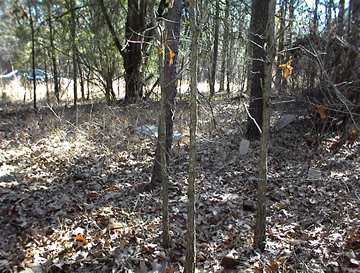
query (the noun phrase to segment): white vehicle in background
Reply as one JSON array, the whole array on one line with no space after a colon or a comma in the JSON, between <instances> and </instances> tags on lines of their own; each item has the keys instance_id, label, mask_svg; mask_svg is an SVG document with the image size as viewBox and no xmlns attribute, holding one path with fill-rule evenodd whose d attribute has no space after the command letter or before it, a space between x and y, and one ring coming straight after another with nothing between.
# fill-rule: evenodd
<instances>
[{"instance_id":1,"label":"white vehicle in background","mask_svg":"<svg viewBox=\"0 0 360 273\"><path fill-rule=\"evenodd\" d=\"M16 70L12 71L6 74L2 75L0 75L0 80L12 80L18 78L19 78L23 75L22 74L19 70Z\"/></svg>"}]
</instances>

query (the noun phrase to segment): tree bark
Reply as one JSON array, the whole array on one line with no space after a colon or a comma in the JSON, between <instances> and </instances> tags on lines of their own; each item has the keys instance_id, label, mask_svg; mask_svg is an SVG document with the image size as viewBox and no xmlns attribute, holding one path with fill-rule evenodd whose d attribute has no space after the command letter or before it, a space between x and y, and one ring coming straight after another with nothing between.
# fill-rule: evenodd
<instances>
[{"instance_id":1,"label":"tree bark","mask_svg":"<svg viewBox=\"0 0 360 273\"><path fill-rule=\"evenodd\" d=\"M142 34L145 30L146 26L145 23L146 7L147 1L143 0L137 1L128 1L128 10L125 28L125 33L126 45L124 49L112 23L103 0L97 0L99 4L107 25L114 41L115 45L122 57L125 73L125 103L135 103L143 96L143 89L141 76L142 56L142 50L144 39Z\"/></svg>"},{"instance_id":2,"label":"tree bark","mask_svg":"<svg viewBox=\"0 0 360 273\"><path fill-rule=\"evenodd\" d=\"M195 211L196 177L196 141L197 119L197 70L198 50L197 46L198 42L198 29L196 1L192 1L190 5L190 16L192 32L191 45L191 63L190 74L191 80L190 85L191 89L190 114L190 150L189 173L187 197L188 197L187 228L187 243L185 267L184 273L194 273L196 265L196 224L195 217L196 209Z\"/></svg>"},{"instance_id":3,"label":"tree bark","mask_svg":"<svg viewBox=\"0 0 360 273\"><path fill-rule=\"evenodd\" d=\"M220 83L219 92L223 92L225 89L225 85L226 65L229 47L229 24L230 20L229 16L230 6L230 0L226 0L225 3L225 8L224 27L223 42L222 55L221 66Z\"/></svg>"},{"instance_id":4,"label":"tree bark","mask_svg":"<svg viewBox=\"0 0 360 273\"><path fill-rule=\"evenodd\" d=\"M279 33L278 50L276 51L281 52L284 50L285 35L285 31L286 19L288 4L288 0L282 0L280 10L280 22ZM283 63L284 58L283 56L285 55L279 55L279 57L278 64Z\"/></svg>"},{"instance_id":5,"label":"tree bark","mask_svg":"<svg viewBox=\"0 0 360 273\"><path fill-rule=\"evenodd\" d=\"M333 0L329 0L327 1L326 10L326 29L328 33L329 34L331 30L332 18L332 12L334 4Z\"/></svg>"},{"instance_id":6,"label":"tree bark","mask_svg":"<svg viewBox=\"0 0 360 273\"><path fill-rule=\"evenodd\" d=\"M81 98L84 102L85 99L85 93L84 80L84 76L82 66L80 62L79 53L78 56L78 69L80 80L80 84Z\"/></svg>"},{"instance_id":7,"label":"tree bark","mask_svg":"<svg viewBox=\"0 0 360 273\"><path fill-rule=\"evenodd\" d=\"M177 92L177 75L178 57L181 21L182 0L175 0L172 8L168 11L165 23L165 45L166 43L165 51L164 76L165 86L164 84L166 102L165 107L166 144L166 151L167 159L169 159L173 140L173 120L175 112L175 99ZM152 175L150 189L161 183L161 169L159 163L160 162L159 145L157 145L155 153L154 165ZM170 49L175 54L171 64L170 55Z\"/></svg>"},{"instance_id":8,"label":"tree bark","mask_svg":"<svg viewBox=\"0 0 360 273\"><path fill-rule=\"evenodd\" d=\"M345 4L345 0L340 0L339 3L339 7L337 25L337 33L338 35L342 35L344 30L344 22Z\"/></svg>"},{"instance_id":9,"label":"tree bark","mask_svg":"<svg viewBox=\"0 0 360 273\"><path fill-rule=\"evenodd\" d=\"M169 182L167 170L166 142L166 131L165 127L166 119L166 88L165 73L164 68L165 66L163 54L159 54L159 69L160 79L161 95L161 99L160 103L161 105L159 117L158 138L158 150L160 165L160 178L162 182L162 227L163 225L162 243L164 248L169 248L170 244L169 221L169 213L168 202L169 198L168 193ZM165 45L165 37L163 37L163 32L161 39L161 51Z\"/></svg>"},{"instance_id":10,"label":"tree bark","mask_svg":"<svg viewBox=\"0 0 360 273\"><path fill-rule=\"evenodd\" d=\"M220 1L216 0L215 15L214 21L215 19L214 28L214 37L213 50L213 54L211 62L211 74L209 86L210 86L210 97L213 97L215 94L216 73L217 62L218 52L219 35L220 13Z\"/></svg>"},{"instance_id":11,"label":"tree bark","mask_svg":"<svg viewBox=\"0 0 360 273\"><path fill-rule=\"evenodd\" d=\"M145 29L146 1L142 0L138 1L128 1L128 10L126 23L125 28L126 48L125 46L124 55L125 83L126 83L125 92L125 102L130 103L135 103L142 97L143 93L143 89L141 75L142 53L143 39L144 39L142 34Z\"/></svg>"},{"instance_id":12,"label":"tree bark","mask_svg":"<svg viewBox=\"0 0 360 273\"><path fill-rule=\"evenodd\" d=\"M73 93L74 99L73 97L74 106L77 106L77 63L78 57L77 57L76 36L76 16L75 9L76 7L75 0L69 0L68 5L69 10L70 8L70 28L71 40L72 60L72 64L73 72L72 70L73 84Z\"/></svg>"},{"instance_id":13,"label":"tree bark","mask_svg":"<svg viewBox=\"0 0 360 273\"><path fill-rule=\"evenodd\" d=\"M263 101L263 119L261 139L261 144L259 164L259 177L257 193L257 203L256 222L254 236L254 243L255 247L263 251L265 247L266 239L266 195L267 173L267 158L269 138L270 118L270 102L269 100L271 91L272 77L272 67L275 54L274 29L274 21L276 2L275 0L266 0L268 1L263 1L267 11L264 15L267 19L266 40L266 56L267 58L264 64L264 77L262 80L262 84L261 89Z\"/></svg>"},{"instance_id":14,"label":"tree bark","mask_svg":"<svg viewBox=\"0 0 360 273\"><path fill-rule=\"evenodd\" d=\"M295 19L295 4L296 0L290 0L289 5L289 24L288 29L287 42L285 42L289 45L291 45L292 44L293 28L294 23Z\"/></svg>"},{"instance_id":15,"label":"tree bark","mask_svg":"<svg viewBox=\"0 0 360 273\"><path fill-rule=\"evenodd\" d=\"M247 130L246 135L248 139L253 140L260 138L260 128L262 127L263 115L262 86L265 75L264 69L266 57L266 53L264 48L267 22L268 6L269 0L264 1L262 0L254 0L252 3L252 9L250 27L250 34L249 36L252 42L250 48L252 59L251 70L249 74L250 100L249 111L250 115L247 122Z\"/></svg>"},{"instance_id":16,"label":"tree bark","mask_svg":"<svg viewBox=\"0 0 360 273\"><path fill-rule=\"evenodd\" d=\"M52 0L50 0L46 2L47 6L48 18L49 36L50 44L50 51L52 66L53 73L54 89L54 93L58 103L60 102L60 92L59 87L58 74L56 56L56 51L54 43L54 37L52 21L52 9L51 11L52 4Z\"/></svg>"},{"instance_id":17,"label":"tree bark","mask_svg":"<svg viewBox=\"0 0 360 273\"><path fill-rule=\"evenodd\" d=\"M36 66L35 59L36 61L35 54L35 32L33 19L32 12L32 5L30 0L28 3L29 20L31 31L31 51L32 67L33 87L33 105L34 109L37 109L36 86L37 88L36 77L36 71L35 73Z\"/></svg>"}]
</instances>

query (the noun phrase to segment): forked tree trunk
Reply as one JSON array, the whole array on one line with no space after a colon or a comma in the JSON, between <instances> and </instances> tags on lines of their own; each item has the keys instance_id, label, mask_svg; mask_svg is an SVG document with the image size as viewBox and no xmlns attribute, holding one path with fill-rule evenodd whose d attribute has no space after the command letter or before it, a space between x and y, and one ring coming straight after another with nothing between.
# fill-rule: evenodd
<instances>
[{"instance_id":1,"label":"forked tree trunk","mask_svg":"<svg viewBox=\"0 0 360 273\"><path fill-rule=\"evenodd\" d=\"M271 91L272 75L272 67L275 54L274 29L274 21L276 2L275 0L267 0L263 1L267 11L263 17L267 18L266 41L267 45L265 54L267 58L264 64L264 77L262 81L261 89L263 101L263 118L261 140L261 144L259 164L259 177L257 193L257 203L256 222L254 236L254 243L255 247L261 250L264 250L266 241L266 195L267 173L267 158L269 138L270 118L270 102L269 100Z\"/></svg>"},{"instance_id":2,"label":"forked tree trunk","mask_svg":"<svg viewBox=\"0 0 360 273\"><path fill-rule=\"evenodd\" d=\"M185 273L194 273L196 265L196 242L195 199L196 190L195 186L196 174L196 141L197 119L197 73L198 53L198 49L197 45L198 41L198 32L197 14L196 1L192 1L190 5L190 19L192 32L191 45L191 52L190 85L191 89L190 112L190 152L189 173L187 197L188 197L187 228L187 245L186 250Z\"/></svg>"}]
</instances>

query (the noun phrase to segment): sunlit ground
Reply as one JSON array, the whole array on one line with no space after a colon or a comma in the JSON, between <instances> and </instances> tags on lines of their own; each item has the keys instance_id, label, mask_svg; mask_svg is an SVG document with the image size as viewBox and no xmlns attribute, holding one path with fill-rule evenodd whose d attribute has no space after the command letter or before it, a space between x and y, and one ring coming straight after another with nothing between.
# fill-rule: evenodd
<instances>
[{"instance_id":1,"label":"sunlit ground","mask_svg":"<svg viewBox=\"0 0 360 273\"><path fill-rule=\"evenodd\" d=\"M170 197L171 232L173 241L171 251L164 250L161 245L161 210L160 189L147 193L137 193L137 186L150 181L156 139L138 135L134 129L143 125L156 125L158 120L158 103L153 101L132 105L108 106L103 101L81 104L76 113L74 108L55 106L51 109L44 107L37 114L29 110L31 101L29 96L27 108L7 112L7 105L2 106L0 123L0 271L8 272L31 268L40 272L117 272L130 269L136 272L147 272L165 269L169 272L181 272L185 255L186 199L188 168L188 141L175 142L169 171L171 184ZM323 272L332 268L347 267L357 261L357 246L360 236L359 209L360 205L358 175L360 168L358 143L350 148L345 147L336 155L327 152L323 146L319 153L305 143L304 136L312 124L304 120L298 120L280 132L272 130L269 159L267 248L264 254L253 252L252 247L258 154L259 150L256 143L252 144L248 157L239 159L239 147L246 117L242 103L225 98L213 101L212 108L200 96L199 117L197 185L198 195L197 219L198 231L198 268L206 272L221 272L221 258L232 250L236 250L240 258L240 269L246 272L263 272L271 268L280 272ZM187 101L178 101L174 128L187 137L189 117ZM309 168L319 170L322 175L320 180L307 180ZM23 99L20 87L14 83L8 96L17 91L19 103ZM274 122L282 115L275 111ZM206 90L206 85L201 83L198 88ZM45 100L43 85L39 90ZM71 87L69 87L69 100L71 105Z\"/></svg>"}]
</instances>

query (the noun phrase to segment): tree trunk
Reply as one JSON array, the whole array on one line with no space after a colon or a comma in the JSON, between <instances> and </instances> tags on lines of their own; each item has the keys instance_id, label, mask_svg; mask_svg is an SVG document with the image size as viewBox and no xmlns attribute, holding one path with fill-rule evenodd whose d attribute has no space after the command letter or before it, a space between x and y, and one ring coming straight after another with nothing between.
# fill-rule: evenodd
<instances>
[{"instance_id":1,"label":"tree trunk","mask_svg":"<svg viewBox=\"0 0 360 273\"><path fill-rule=\"evenodd\" d=\"M260 139L260 128L262 127L263 115L262 86L265 78L264 65L266 58L266 53L264 49L265 39L266 33L265 33L267 24L268 4L269 0L254 0L252 3L252 9L250 27L250 38L253 42L251 45L250 50L252 58L252 63L248 81L250 89L250 100L249 111L250 115L247 122L247 138L251 140Z\"/></svg>"},{"instance_id":2,"label":"tree trunk","mask_svg":"<svg viewBox=\"0 0 360 273\"><path fill-rule=\"evenodd\" d=\"M28 3L29 21L30 21L31 35L31 49L32 67L33 87L33 105L34 109L37 109L36 86L37 87L36 79L36 75L35 71L36 67L35 59L35 32L33 19L32 12L32 5L30 0Z\"/></svg>"},{"instance_id":3,"label":"tree trunk","mask_svg":"<svg viewBox=\"0 0 360 273\"><path fill-rule=\"evenodd\" d=\"M312 35L313 41L317 41L318 25L318 14L319 0L315 0L315 7L313 12L312 27L310 33ZM308 85L307 87L308 89L312 89L315 85L315 77L317 73L316 65L316 61L314 59L313 61L311 64L311 65L308 77Z\"/></svg>"},{"instance_id":4,"label":"tree trunk","mask_svg":"<svg viewBox=\"0 0 360 273\"><path fill-rule=\"evenodd\" d=\"M266 50L266 56L267 58L264 64L264 77L262 80L262 84L261 89L263 101L263 119L261 139L261 144L259 164L259 177L257 195L257 203L256 222L254 236L254 243L255 247L261 250L264 250L266 237L265 233L266 227L266 195L267 173L267 158L269 138L270 118L270 104L269 100L271 91L272 77L272 67L275 54L274 29L274 22L276 2L275 0L266 0L263 4L267 6L264 17L267 17L268 26L266 30L266 41L267 45Z\"/></svg>"},{"instance_id":5,"label":"tree trunk","mask_svg":"<svg viewBox=\"0 0 360 273\"><path fill-rule=\"evenodd\" d=\"M329 34L331 30L332 18L332 9L334 4L333 0L329 0L327 1L326 10L326 29L328 34Z\"/></svg>"},{"instance_id":6,"label":"tree trunk","mask_svg":"<svg viewBox=\"0 0 360 273\"><path fill-rule=\"evenodd\" d=\"M347 29L347 33L349 36L351 32L352 20L353 6L354 2L356 2L359 0L353 1L354 0L349 0L349 5L348 3L349 8L348 17Z\"/></svg>"},{"instance_id":7,"label":"tree trunk","mask_svg":"<svg viewBox=\"0 0 360 273\"><path fill-rule=\"evenodd\" d=\"M280 14L280 22L279 31L278 38L279 36L278 43L278 50L277 48L278 55L277 66L283 63L285 59L284 49L285 37L285 33L286 17L288 5L288 0L283 0L281 1ZM277 72L276 74L275 83L276 89L278 90L279 94L283 94L285 88L286 82L287 81L282 79L282 73Z\"/></svg>"},{"instance_id":8,"label":"tree trunk","mask_svg":"<svg viewBox=\"0 0 360 273\"><path fill-rule=\"evenodd\" d=\"M46 95L46 100L49 105L50 103L50 96L49 92L48 77L48 70L47 61L47 57L46 55L44 62L45 79Z\"/></svg>"},{"instance_id":9,"label":"tree trunk","mask_svg":"<svg viewBox=\"0 0 360 273\"><path fill-rule=\"evenodd\" d=\"M90 83L91 78L90 80L91 75L91 71L87 71L89 72L86 74L87 87L87 91L86 100L89 101L90 99L90 85L91 81Z\"/></svg>"},{"instance_id":10,"label":"tree trunk","mask_svg":"<svg viewBox=\"0 0 360 273\"><path fill-rule=\"evenodd\" d=\"M49 34L50 46L50 50L52 65L53 74L54 88L55 97L56 97L58 104L60 101L60 94L58 78L57 63L56 58L56 54L54 42L54 38L52 22L52 9L51 11L52 1L50 0L46 2L47 4L48 20Z\"/></svg>"},{"instance_id":11,"label":"tree trunk","mask_svg":"<svg viewBox=\"0 0 360 273\"><path fill-rule=\"evenodd\" d=\"M166 130L165 126L166 120L166 92L165 69L165 65L163 56L159 53L159 72L160 76L161 98L160 104L161 104L159 117L158 138L158 152L159 158L154 157L156 161L160 163L160 179L162 182L162 227L163 225L162 243L164 248L169 248L170 244L169 221L169 213L168 202L169 198L168 193L169 182L167 170L167 164L166 141ZM165 37L161 37L161 50L165 45Z\"/></svg>"},{"instance_id":12,"label":"tree trunk","mask_svg":"<svg viewBox=\"0 0 360 273\"><path fill-rule=\"evenodd\" d=\"M85 93L84 80L84 76L82 66L80 62L79 55L78 53L78 69L80 80L81 99L84 101L85 99Z\"/></svg>"},{"instance_id":13,"label":"tree trunk","mask_svg":"<svg viewBox=\"0 0 360 273\"><path fill-rule=\"evenodd\" d=\"M76 8L75 0L69 0L68 7L70 10L70 29L71 39L72 55L72 59L73 65L72 63L73 72L72 70L73 82L73 86L74 106L77 106L77 63L78 57L77 57L76 36L76 19L75 6Z\"/></svg>"},{"instance_id":14,"label":"tree trunk","mask_svg":"<svg viewBox=\"0 0 360 273\"><path fill-rule=\"evenodd\" d=\"M313 14L313 19L311 32L314 36L317 33L318 29L318 14L319 0L315 0L315 6Z\"/></svg>"},{"instance_id":15,"label":"tree trunk","mask_svg":"<svg viewBox=\"0 0 360 273\"><path fill-rule=\"evenodd\" d=\"M229 29L230 19L229 15L230 7L230 0L226 0L225 3L225 8L224 27L223 42L222 55L221 66L220 83L219 92L223 92L225 88L225 83L226 67L226 63L228 54L229 46Z\"/></svg>"},{"instance_id":16,"label":"tree trunk","mask_svg":"<svg viewBox=\"0 0 360 273\"><path fill-rule=\"evenodd\" d=\"M351 48L348 53L348 61L346 66L347 68L343 79L341 80L351 83L348 87L350 95L350 100L356 105L358 105L360 101L360 96L359 92L360 88L360 62L359 58L360 38L360 1L352 1L350 6L351 14L351 25L350 40Z\"/></svg>"},{"instance_id":17,"label":"tree trunk","mask_svg":"<svg viewBox=\"0 0 360 273\"><path fill-rule=\"evenodd\" d=\"M220 13L220 1L216 0L216 8L215 6L216 11L214 21L215 19L214 28L214 35L213 52L213 56L211 62L211 71L210 84L209 82L210 88L210 97L213 97L215 94L216 73L217 62L218 52L219 35Z\"/></svg>"},{"instance_id":18,"label":"tree trunk","mask_svg":"<svg viewBox=\"0 0 360 273\"><path fill-rule=\"evenodd\" d=\"M339 7L337 25L337 33L338 35L342 35L344 30L344 22L345 4L345 0L340 0L339 3Z\"/></svg>"},{"instance_id":19,"label":"tree trunk","mask_svg":"<svg viewBox=\"0 0 360 273\"><path fill-rule=\"evenodd\" d=\"M295 1L297 0L290 0L289 5L289 24L288 29L287 42L286 42L290 47L292 43L293 30L293 27L295 19Z\"/></svg>"},{"instance_id":20,"label":"tree trunk","mask_svg":"<svg viewBox=\"0 0 360 273\"><path fill-rule=\"evenodd\" d=\"M128 10L125 28L125 32L126 46L124 50L121 44L120 40L111 22L110 16L107 11L103 0L97 0L99 4L107 25L117 48L122 57L125 71L125 103L133 103L139 100L143 95L143 89L141 76L142 58L142 50L144 39L142 34L145 30L146 26L145 21L147 1L143 0L137 1L128 1Z\"/></svg>"},{"instance_id":21,"label":"tree trunk","mask_svg":"<svg viewBox=\"0 0 360 273\"><path fill-rule=\"evenodd\" d=\"M226 76L227 80L226 91L229 95L231 92L231 84L233 69L233 51L235 39L234 38L232 32L229 32L230 45L230 49L233 49L231 50L227 49L227 63ZM231 24L232 26L232 21Z\"/></svg>"},{"instance_id":22,"label":"tree trunk","mask_svg":"<svg viewBox=\"0 0 360 273\"><path fill-rule=\"evenodd\" d=\"M165 112L166 140L166 151L167 159L169 159L173 138L173 120L175 112L175 99L177 91L177 73L178 57L181 21L182 0L175 0L172 8L168 11L165 23L165 33L166 45L165 52L166 54L164 68L164 82L166 83L164 86L166 99ZM160 160L159 149L159 145L157 145L155 155L154 165L152 175L150 189L161 183L161 169L159 164ZM175 55L171 61L169 48L170 49Z\"/></svg>"},{"instance_id":23,"label":"tree trunk","mask_svg":"<svg viewBox=\"0 0 360 273\"><path fill-rule=\"evenodd\" d=\"M140 1L128 1L128 10L126 23L125 30L126 45L124 52L124 58L125 80L126 84L125 91L125 102L129 103L133 103L137 101L142 97L143 93L143 89L141 75L142 53L142 45L143 38L142 33L145 29L146 1L142 0Z\"/></svg>"},{"instance_id":24,"label":"tree trunk","mask_svg":"<svg viewBox=\"0 0 360 273\"><path fill-rule=\"evenodd\" d=\"M282 52L284 50L285 34L285 27L288 4L288 0L283 0L281 1L280 14L280 24L278 38L279 36L278 45L278 52ZM284 59L284 55L282 53L281 55L277 55L279 56L278 63L279 64L283 63Z\"/></svg>"},{"instance_id":25,"label":"tree trunk","mask_svg":"<svg viewBox=\"0 0 360 273\"><path fill-rule=\"evenodd\" d=\"M187 193L188 201L187 224L187 243L185 267L184 273L194 273L196 265L196 236L195 205L195 198L196 190L195 186L196 176L196 141L197 119L197 68L198 50L197 46L198 42L198 28L197 17L196 1L192 1L190 5L190 16L192 32L191 45L191 58L190 73L191 80L190 85L191 89L190 112L190 153L189 170L188 189Z\"/></svg>"}]
</instances>

